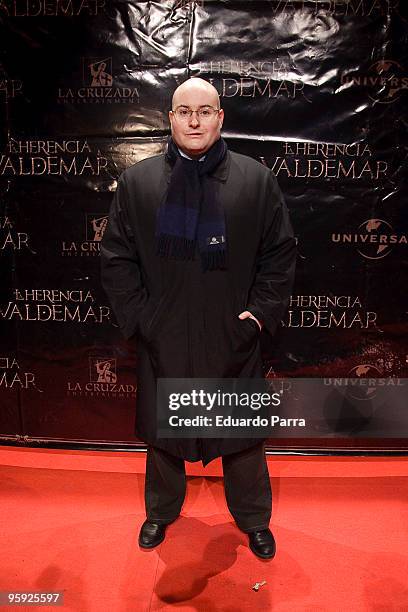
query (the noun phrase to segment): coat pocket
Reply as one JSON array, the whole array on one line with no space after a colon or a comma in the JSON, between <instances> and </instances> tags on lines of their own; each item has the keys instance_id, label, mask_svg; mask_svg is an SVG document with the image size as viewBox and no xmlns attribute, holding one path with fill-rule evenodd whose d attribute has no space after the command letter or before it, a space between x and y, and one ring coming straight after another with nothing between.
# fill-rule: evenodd
<instances>
[{"instance_id":1,"label":"coat pocket","mask_svg":"<svg viewBox=\"0 0 408 612\"><path fill-rule=\"evenodd\" d=\"M234 328L238 337L235 339L234 346L234 350L240 350L247 349L256 343L259 333L259 328L255 320L249 318L242 320L238 318L239 314L247 309L246 306L246 292L240 292L235 299L234 316Z\"/></svg>"},{"instance_id":2,"label":"coat pocket","mask_svg":"<svg viewBox=\"0 0 408 612\"><path fill-rule=\"evenodd\" d=\"M253 340L257 338L259 331L259 327L255 320L249 318L242 320L237 318L237 322L238 326L241 336L246 339Z\"/></svg>"}]
</instances>

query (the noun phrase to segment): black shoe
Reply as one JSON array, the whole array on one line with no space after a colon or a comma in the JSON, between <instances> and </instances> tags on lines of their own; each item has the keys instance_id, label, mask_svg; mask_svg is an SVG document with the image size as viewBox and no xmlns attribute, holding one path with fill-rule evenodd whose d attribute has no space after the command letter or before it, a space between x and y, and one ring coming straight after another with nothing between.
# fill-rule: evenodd
<instances>
[{"instance_id":1,"label":"black shoe","mask_svg":"<svg viewBox=\"0 0 408 612\"><path fill-rule=\"evenodd\" d=\"M160 524L146 520L143 524L140 531L139 536L139 546L143 548L154 548L164 540L165 536L166 524Z\"/></svg>"},{"instance_id":2,"label":"black shoe","mask_svg":"<svg viewBox=\"0 0 408 612\"><path fill-rule=\"evenodd\" d=\"M276 550L276 544L272 532L268 529L264 529L266 530L256 531L248 533L249 539L249 546L253 553L257 556L264 559L269 559L274 557Z\"/></svg>"}]
</instances>

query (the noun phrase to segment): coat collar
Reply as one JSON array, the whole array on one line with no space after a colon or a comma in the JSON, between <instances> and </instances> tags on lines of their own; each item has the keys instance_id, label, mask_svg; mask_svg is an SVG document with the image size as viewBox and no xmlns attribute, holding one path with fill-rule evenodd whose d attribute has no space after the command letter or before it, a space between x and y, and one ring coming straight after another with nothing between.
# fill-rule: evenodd
<instances>
[{"instance_id":1,"label":"coat collar","mask_svg":"<svg viewBox=\"0 0 408 612\"><path fill-rule=\"evenodd\" d=\"M213 177L217 180L224 182L227 180L230 168L231 162L231 156L228 150L224 158L216 168L211 175ZM167 183L169 183L171 178L172 168L171 164L166 160L166 156L164 154L164 171Z\"/></svg>"}]
</instances>

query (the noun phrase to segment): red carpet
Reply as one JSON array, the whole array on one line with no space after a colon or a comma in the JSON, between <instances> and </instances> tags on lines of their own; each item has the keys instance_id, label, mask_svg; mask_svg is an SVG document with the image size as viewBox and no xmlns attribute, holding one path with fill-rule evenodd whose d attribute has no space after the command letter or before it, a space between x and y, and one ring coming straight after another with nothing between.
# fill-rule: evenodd
<instances>
[{"instance_id":1,"label":"red carpet","mask_svg":"<svg viewBox=\"0 0 408 612\"><path fill-rule=\"evenodd\" d=\"M168 529L166 539L160 547L151 551L141 551L137 544L138 530L144 518L143 493L143 454L41 450L0 447L1 509L0 535L2 552L0 590L64 591L64 606L55 610L118 612L172 610L215 612L263 611L294 612L347 611L408 612L408 459L370 458L272 457L268 462L272 481L274 505L271 525L277 541L277 555L273 561L260 561L247 549L247 537L236 529L225 504L218 463L210 464L205 471L197 465L188 464L190 472L211 474L207 477L191 476L182 517ZM18 606L20 610L51 609L37 606ZM267 583L256 592L251 587L264 579Z\"/></svg>"}]
</instances>

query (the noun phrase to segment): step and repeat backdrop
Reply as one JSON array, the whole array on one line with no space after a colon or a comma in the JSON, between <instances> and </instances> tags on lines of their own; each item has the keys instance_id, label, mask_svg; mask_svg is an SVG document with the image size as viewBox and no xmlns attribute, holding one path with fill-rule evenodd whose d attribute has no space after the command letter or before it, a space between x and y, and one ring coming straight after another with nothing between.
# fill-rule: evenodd
<instances>
[{"instance_id":1,"label":"step and repeat backdrop","mask_svg":"<svg viewBox=\"0 0 408 612\"><path fill-rule=\"evenodd\" d=\"M404 409L390 418L370 399L389 378L397 384L408 375L407 249L408 215L406 112L408 99L407 10L403 0L361 0L180 1L148 2L95 0L0 0L0 250L1 272L0 315L0 440L31 444L43 440L138 445L133 433L136 404L136 346L122 339L99 278L100 244L119 174L133 163L163 151L169 132L168 113L174 88L190 76L202 76L217 87L226 116L223 133L231 150L250 155L275 172L289 207L298 243L297 278L288 310L274 339L262 337L266 376L366 379L354 405L331 416L329 404L317 408L330 426L323 437L270 440L271 445L299 448L407 448Z\"/></svg>"}]
</instances>

